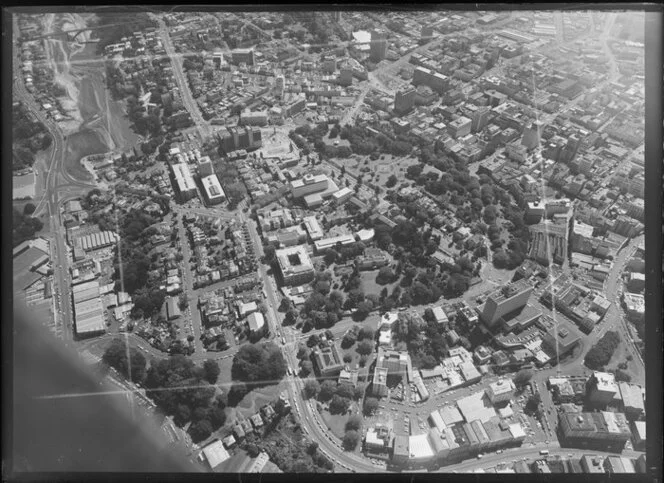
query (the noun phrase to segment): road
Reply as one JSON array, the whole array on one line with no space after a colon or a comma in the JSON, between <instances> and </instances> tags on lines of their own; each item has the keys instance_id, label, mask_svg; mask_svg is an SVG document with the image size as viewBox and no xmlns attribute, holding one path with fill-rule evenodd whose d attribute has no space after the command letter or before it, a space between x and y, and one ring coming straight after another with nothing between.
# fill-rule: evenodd
<instances>
[{"instance_id":1,"label":"road","mask_svg":"<svg viewBox=\"0 0 664 483\"><path fill-rule=\"evenodd\" d=\"M203 118L197 105L193 97L183 70L182 61L182 56L176 54L175 50L171 41L166 24L162 19L157 17L156 19L159 25L159 33L165 50L171 61L176 82L178 86L182 100L186 109L190 114L195 124L201 138L205 140L209 138L212 132L210 126Z\"/></svg>"}]
</instances>

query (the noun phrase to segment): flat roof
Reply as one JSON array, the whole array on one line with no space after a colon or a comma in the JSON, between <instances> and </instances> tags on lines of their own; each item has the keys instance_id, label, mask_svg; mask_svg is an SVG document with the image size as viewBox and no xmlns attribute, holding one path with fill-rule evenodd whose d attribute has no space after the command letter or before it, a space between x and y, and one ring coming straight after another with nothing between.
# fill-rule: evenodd
<instances>
[{"instance_id":1,"label":"flat roof","mask_svg":"<svg viewBox=\"0 0 664 483\"><path fill-rule=\"evenodd\" d=\"M429 435L426 433L414 436L411 436L409 440L409 452L410 458L417 459L432 457L434 454L433 450L429 441Z\"/></svg>"},{"instance_id":2,"label":"flat roof","mask_svg":"<svg viewBox=\"0 0 664 483\"><path fill-rule=\"evenodd\" d=\"M225 194L221 186L218 178L216 174L212 174L201 179L202 184L204 188L209 199L224 198Z\"/></svg>"},{"instance_id":3,"label":"flat roof","mask_svg":"<svg viewBox=\"0 0 664 483\"><path fill-rule=\"evenodd\" d=\"M478 420L484 423L485 422L496 416L496 412L491 403L485 395L484 391L481 391L457 400L456 405L466 421L471 421Z\"/></svg>"},{"instance_id":4,"label":"flat roof","mask_svg":"<svg viewBox=\"0 0 664 483\"><path fill-rule=\"evenodd\" d=\"M217 440L212 443L204 447L202 451L206 458L211 468L215 468L229 458L230 456L226 449L225 449L221 440Z\"/></svg>"}]
</instances>

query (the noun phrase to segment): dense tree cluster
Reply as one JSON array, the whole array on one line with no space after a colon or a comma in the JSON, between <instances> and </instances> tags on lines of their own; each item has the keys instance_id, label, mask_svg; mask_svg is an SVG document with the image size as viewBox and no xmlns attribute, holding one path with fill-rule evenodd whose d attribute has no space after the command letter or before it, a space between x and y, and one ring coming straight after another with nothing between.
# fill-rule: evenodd
<instances>
[{"instance_id":1,"label":"dense tree cluster","mask_svg":"<svg viewBox=\"0 0 664 483\"><path fill-rule=\"evenodd\" d=\"M248 344L242 345L239 351L235 354L231 371L232 379L239 381L243 381L258 386L277 383L286 375L287 366L281 351L277 345L272 342L267 342L260 344Z\"/></svg>"},{"instance_id":2,"label":"dense tree cluster","mask_svg":"<svg viewBox=\"0 0 664 483\"><path fill-rule=\"evenodd\" d=\"M27 108L22 104L18 104L12 108L12 170L16 171L31 167L34 163L34 155L38 152L48 148L52 142L52 137L42 122L29 118Z\"/></svg>"},{"instance_id":3,"label":"dense tree cluster","mask_svg":"<svg viewBox=\"0 0 664 483\"><path fill-rule=\"evenodd\" d=\"M394 328L393 333L396 341L405 343L412 360L413 366L420 367L430 368L436 365L446 355L448 348L447 342L443 336L437 323L433 320L425 321L417 315L409 312L401 312Z\"/></svg>"},{"instance_id":4,"label":"dense tree cluster","mask_svg":"<svg viewBox=\"0 0 664 483\"><path fill-rule=\"evenodd\" d=\"M34 238L36 232L40 231L43 227L43 223L37 218L32 217L22 213L18 210L14 208L13 210L12 225L12 242L13 246L16 246L24 241Z\"/></svg>"},{"instance_id":5,"label":"dense tree cluster","mask_svg":"<svg viewBox=\"0 0 664 483\"><path fill-rule=\"evenodd\" d=\"M587 352L583 363L589 368L593 370L601 370L610 360L615 350L620 343L620 336L618 332L614 331L607 331L607 333Z\"/></svg>"},{"instance_id":6,"label":"dense tree cluster","mask_svg":"<svg viewBox=\"0 0 664 483\"><path fill-rule=\"evenodd\" d=\"M97 23L98 27L110 26L107 28L99 28L96 32L99 39L97 46L97 51L101 53L106 46L118 42L124 37L129 37L135 32L139 32L151 27L156 27L155 21L145 12L132 11L131 13L113 12L102 12L96 13Z\"/></svg>"},{"instance_id":7,"label":"dense tree cluster","mask_svg":"<svg viewBox=\"0 0 664 483\"><path fill-rule=\"evenodd\" d=\"M117 338L112 340L104 352L102 357L102 361L109 366L115 368L124 377L134 382L141 383L144 381L146 374L146 365L147 361L142 353L132 346L128 351L124 340Z\"/></svg>"},{"instance_id":8,"label":"dense tree cluster","mask_svg":"<svg viewBox=\"0 0 664 483\"><path fill-rule=\"evenodd\" d=\"M533 375L533 371L528 369L523 369L518 372L513 379L514 385L518 388L525 386L529 382Z\"/></svg>"},{"instance_id":9,"label":"dense tree cluster","mask_svg":"<svg viewBox=\"0 0 664 483\"><path fill-rule=\"evenodd\" d=\"M319 329L333 326L341 318L345 300L343 294L337 290L331 290L331 273L326 271L320 271L315 274L312 284L313 291L307 299L298 314L305 324ZM288 318L292 319L295 315Z\"/></svg>"},{"instance_id":10,"label":"dense tree cluster","mask_svg":"<svg viewBox=\"0 0 664 483\"><path fill-rule=\"evenodd\" d=\"M211 432L217 429L225 423L226 417L224 409L226 405L225 399L222 395L215 396L216 390L206 379L206 370L202 367L197 366L189 359L182 355L176 355L169 358L151 362L145 382L149 395L166 414L173 415L177 425L182 426L191 421L189 431L193 440L199 442L209 437Z\"/></svg>"}]
</instances>

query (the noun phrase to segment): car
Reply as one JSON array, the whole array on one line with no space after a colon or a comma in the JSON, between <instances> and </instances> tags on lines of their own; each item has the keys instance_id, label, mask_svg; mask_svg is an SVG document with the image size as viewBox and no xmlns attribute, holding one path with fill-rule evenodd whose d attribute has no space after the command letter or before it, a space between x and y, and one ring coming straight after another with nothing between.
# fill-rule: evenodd
<instances>
[{"instance_id":1,"label":"car","mask_svg":"<svg viewBox=\"0 0 664 483\"><path fill-rule=\"evenodd\" d=\"M501 449L500 449L496 451L496 454L502 454L503 450Z\"/></svg>"}]
</instances>

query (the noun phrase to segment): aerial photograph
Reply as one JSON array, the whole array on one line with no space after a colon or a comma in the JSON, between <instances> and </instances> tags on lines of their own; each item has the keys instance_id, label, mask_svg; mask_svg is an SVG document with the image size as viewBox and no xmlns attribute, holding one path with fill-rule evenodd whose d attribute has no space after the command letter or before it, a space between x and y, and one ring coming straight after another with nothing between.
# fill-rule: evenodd
<instances>
[{"instance_id":1,"label":"aerial photograph","mask_svg":"<svg viewBox=\"0 0 664 483\"><path fill-rule=\"evenodd\" d=\"M646 462L645 246L645 12L601 10L452 10L443 6L395 10L215 9L181 10L144 7L119 10L23 8L5 12L10 19L11 145L14 349L26 374L14 382L14 471L177 471L209 473L551 473L648 474L653 462Z\"/></svg>"}]
</instances>

